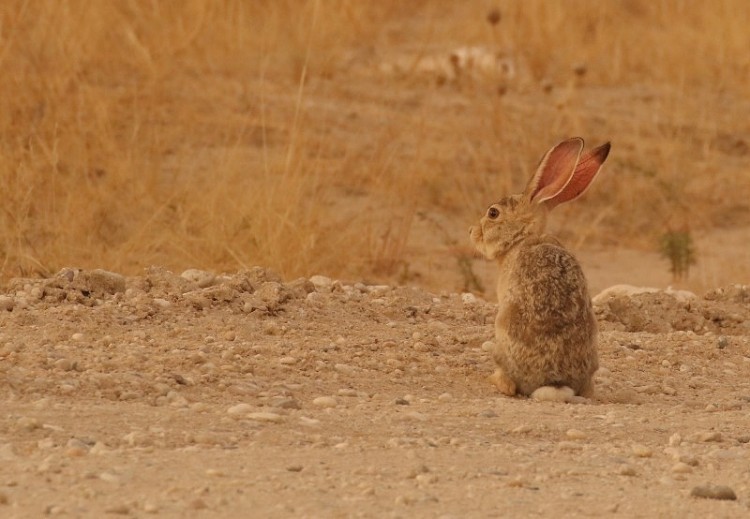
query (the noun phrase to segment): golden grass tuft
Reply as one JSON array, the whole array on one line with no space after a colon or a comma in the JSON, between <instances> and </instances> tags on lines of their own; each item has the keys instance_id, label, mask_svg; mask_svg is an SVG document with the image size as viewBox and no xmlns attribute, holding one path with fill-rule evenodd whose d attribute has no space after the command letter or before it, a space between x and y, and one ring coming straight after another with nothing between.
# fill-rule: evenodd
<instances>
[{"instance_id":1,"label":"golden grass tuft","mask_svg":"<svg viewBox=\"0 0 750 519\"><path fill-rule=\"evenodd\" d=\"M0 264L3 277L51 273L63 266L100 267L131 273L151 264L229 270L257 264L274 267L287 277L322 272L332 275L383 278L397 276L442 234L415 236L419 214L441 214L459 238L492 198L521 187L542 152L558 139L580 133L593 145L611 139L614 146L607 172L581 205L561 209L556 229L579 244L587 241L648 247L669 228L689 224L692 230L749 223L747 170L750 154L746 76L750 70L750 8L742 0L723 0L710 3L635 0L547 2L543 0L457 3L444 1L360 2L354 0L123 2L7 0L0 9ZM521 76L508 82L495 76L447 80L419 73L423 59L463 46L479 46L502 51L518 62ZM414 66L396 75L382 74L382 65L405 54Z\"/></svg>"}]
</instances>

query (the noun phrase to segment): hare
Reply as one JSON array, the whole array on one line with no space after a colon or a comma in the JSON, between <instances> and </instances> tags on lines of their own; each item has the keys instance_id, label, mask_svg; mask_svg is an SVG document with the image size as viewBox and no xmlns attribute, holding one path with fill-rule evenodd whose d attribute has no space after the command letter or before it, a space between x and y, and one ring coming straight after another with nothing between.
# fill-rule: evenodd
<instances>
[{"instance_id":1,"label":"hare","mask_svg":"<svg viewBox=\"0 0 750 519\"><path fill-rule=\"evenodd\" d=\"M522 194L508 196L491 205L477 225L470 228L470 237L477 250L488 259L497 261L499 265L497 287L498 311L495 322L496 339L493 354L497 369L490 379L502 393L511 396L519 394L542 400L570 401L576 395L589 398L593 395L593 374L598 369L597 326L585 277L577 260L552 236L543 234L548 212L560 203L575 199L583 193L597 175L610 150L610 143L605 144L582 155L584 143L582 138L571 138L556 145L546 153Z\"/></svg>"}]
</instances>

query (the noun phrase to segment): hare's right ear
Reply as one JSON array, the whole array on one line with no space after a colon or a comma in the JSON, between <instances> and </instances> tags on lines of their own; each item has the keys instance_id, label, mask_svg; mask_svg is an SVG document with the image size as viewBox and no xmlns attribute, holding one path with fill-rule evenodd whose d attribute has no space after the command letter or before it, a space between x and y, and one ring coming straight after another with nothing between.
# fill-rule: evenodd
<instances>
[{"instance_id":1,"label":"hare's right ear","mask_svg":"<svg viewBox=\"0 0 750 519\"><path fill-rule=\"evenodd\" d=\"M530 202L541 203L554 197L562 192L574 173L584 146L583 139L576 137L564 141L551 148L543 157L536 172L525 189L524 195Z\"/></svg>"},{"instance_id":2,"label":"hare's right ear","mask_svg":"<svg viewBox=\"0 0 750 519\"><path fill-rule=\"evenodd\" d=\"M610 151L611 146L609 141L582 156L569 182L565 185L564 189L555 196L544 203L550 209L560 204L574 199L578 197L587 189L599 172Z\"/></svg>"}]
</instances>

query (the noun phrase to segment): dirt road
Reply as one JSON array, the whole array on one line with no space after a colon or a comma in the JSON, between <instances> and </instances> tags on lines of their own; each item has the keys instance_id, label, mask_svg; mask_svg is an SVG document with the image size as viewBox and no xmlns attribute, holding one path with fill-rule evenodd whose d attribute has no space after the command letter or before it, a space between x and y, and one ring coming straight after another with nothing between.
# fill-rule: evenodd
<instances>
[{"instance_id":1,"label":"dirt road","mask_svg":"<svg viewBox=\"0 0 750 519\"><path fill-rule=\"evenodd\" d=\"M153 268L141 277L127 278L100 271L64 271L50 280L13 280L0 293L0 517L45 517L474 517L579 516L650 517L740 517L750 512L750 287L728 287L691 300L665 294L617 295L596 301L602 336L596 398L583 404L542 403L500 396L485 380L493 368L484 344L492 339L493 305L468 294L432 294L413 288L341 283L320 277L287 282L262 269L218 277L198 270L179 275Z\"/></svg>"}]
</instances>

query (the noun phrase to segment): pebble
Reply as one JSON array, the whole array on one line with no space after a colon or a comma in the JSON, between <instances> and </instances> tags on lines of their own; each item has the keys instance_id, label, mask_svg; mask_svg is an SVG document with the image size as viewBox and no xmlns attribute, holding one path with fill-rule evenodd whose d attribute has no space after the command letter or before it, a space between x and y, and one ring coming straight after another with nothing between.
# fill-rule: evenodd
<instances>
[{"instance_id":1,"label":"pebble","mask_svg":"<svg viewBox=\"0 0 750 519\"><path fill-rule=\"evenodd\" d=\"M4 492L0 492L0 505L7 505L9 504L9 500L8 496Z\"/></svg>"},{"instance_id":2,"label":"pebble","mask_svg":"<svg viewBox=\"0 0 750 519\"><path fill-rule=\"evenodd\" d=\"M443 393L437 397L440 402L444 402L451 401L453 397L452 396L451 394L446 392L447 393Z\"/></svg>"},{"instance_id":3,"label":"pebble","mask_svg":"<svg viewBox=\"0 0 750 519\"><path fill-rule=\"evenodd\" d=\"M675 447L679 446L682 442L682 438L680 434L679 433L675 433L670 436L668 443L670 446Z\"/></svg>"},{"instance_id":4,"label":"pebble","mask_svg":"<svg viewBox=\"0 0 750 519\"><path fill-rule=\"evenodd\" d=\"M724 485L719 485L713 486L709 484L694 486L689 495L695 497L722 500L736 500L737 498L733 489Z\"/></svg>"},{"instance_id":5,"label":"pebble","mask_svg":"<svg viewBox=\"0 0 750 519\"><path fill-rule=\"evenodd\" d=\"M356 368L350 365L341 363L337 363L336 365L335 363L334 369L338 372L347 375L354 375L356 372Z\"/></svg>"},{"instance_id":6,"label":"pebble","mask_svg":"<svg viewBox=\"0 0 750 519\"><path fill-rule=\"evenodd\" d=\"M638 457L645 458L651 457L653 454L653 450L648 447L641 444L634 444L631 448L634 455Z\"/></svg>"},{"instance_id":7,"label":"pebble","mask_svg":"<svg viewBox=\"0 0 750 519\"><path fill-rule=\"evenodd\" d=\"M71 340L78 342L82 341L84 338L84 334L79 332L77 332L71 335Z\"/></svg>"},{"instance_id":8,"label":"pebble","mask_svg":"<svg viewBox=\"0 0 750 519\"><path fill-rule=\"evenodd\" d=\"M693 470L691 466L686 463L682 462L677 462L672 468L672 472L681 474L688 473L692 472Z\"/></svg>"},{"instance_id":9,"label":"pebble","mask_svg":"<svg viewBox=\"0 0 750 519\"><path fill-rule=\"evenodd\" d=\"M482 343L481 347L482 351L488 352L492 352L494 348L494 343L491 341L486 341Z\"/></svg>"},{"instance_id":10,"label":"pebble","mask_svg":"<svg viewBox=\"0 0 750 519\"><path fill-rule=\"evenodd\" d=\"M569 429L566 433L566 435L569 439L576 440L584 439L587 437L586 433L580 430L574 429Z\"/></svg>"},{"instance_id":11,"label":"pebble","mask_svg":"<svg viewBox=\"0 0 750 519\"><path fill-rule=\"evenodd\" d=\"M720 432L716 431L709 431L711 432L706 432L699 435L699 440L703 442L722 442L722 436Z\"/></svg>"},{"instance_id":12,"label":"pebble","mask_svg":"<svg viewBox=\"0 0 750 519\"><path fill-rule=\"evenodd\" d=\"M245 415L251 412L255 408L249 404L245 403L241 403L233 406L228 409L227 413L233 416Z\"/></svg>"},{"instance_id":13,"label":"pebble","mask_svg":"<svg viewBox=\"0 0 750 519\"><path fill-rule=\"evenodd\" d=\"M272 406L281 409L294 409L296 410L302 408L297 400L293 398L288 398L283 397L272 400Z\"/></svg>"},{"instance_id":14,"label":"pebble","mask_svg":"<svg viewBox=\"0 0 750 519\"><path fill-rule=\"evenodd\" d=\"M394 403L397 405L410 405L410 403L408 400L398 397L400 398L395 399Z\"/></svg>"},{"instance_id":15,"label":"pebble","mask_svg":"<svg viewBox=\"0 0 750 519\"><path fill-rule=\"evenodd\" d=\"M334 397L328 396L321 396L314 399L312 403L317 406L323 408L332 408L337 406L337 401Z\"/></svg>"},{"instance_id":16,"label":"pebble","mask_svg":"<svg viewBox=\"0 0 750 519\"><path fill-rule=\"evenodd\" d=\"M620 475L627 476L634 476L637 474L635 468L629 465L622 465L617 469L616 473Z\"/></svg>"},{"instance_id":17,"label":"pebble","mask_svg":"<svg viewBox=\"0 0 750 519\"><path fill-rule=\"evenodd\" d=\"M461 299L463 303L468 305L473 304L474 304L478 301L475 295L471 293L462 293L461 295Z\"/></svg>"},{"instance_id":18,"label":"pebble","mask_svg":"<svg viewBox=\"0 0 750 519\"><path fill-rule=\"evenodd\" d=\"M270 412L255 412L247 414L247 418L258 421L267 422L277 423L283 421L283 416L276 413Z\"/></svg>"},{"instance_id":19,"label":"pebble","mask_svg":"<svg viewBox=\"0 0 750 519\"><path fill-rule=\"evenodd\" d=\"M126 515L130 513L130 509L127 505L121 504L123 505L116 505L105 509L105 513L111 514Z\"/></svg>"},{"instance_id":20,"label":"pebble","mask_svg":"<svg viewBox=\"0 0 750 519\"><path fill-rule=\"evenodd\" d=\"M197 510L207 509L207 505L204 500L200 499L201 498L196 498L189 503L189 507L192 509Z\"/></svg>"},{"instance_id":21,"label":"pebble","mask_svg":"<svg viewBox=\"0 0 750 519\"><path fill-rule=\"evenodd\" d=\"M183 272L180 277L196 284L200 288L205 288L210 286L214 283L215 275L209 272L201 270L195 269L188 269Z\"/></svg>"},{"instance_id":22,"label":"pebble","mask_svg":"<svg viewBox=\"0 0 750 519\"><path fill-rule=\"evenodd\" d=\"M15 303L14 299L12 297L6 296L0 296L0 311L12 311L14 307Z\"/></svg>"},{"instance_id":23,"label":"pebble","mask_svg":"<svg viewBox=\"0 0 750 519\"><path fill-rule=\"evenodd\" d=\"M319 275L315 275L311 277L310 276L309 281L315 286L316 290L330 290L333 283L331 278L325 276Z\"/></svg>"},{"instance_id":24,"label":"pebble","mask_svg":"<svg viewBox=\"0 0 750 519\"><path fill-rule=\"evenodd\" d=\"M61 358L54 362L54 364L55 368L60 370L63 371L69 371L73 368L73 364L69 359L65 358Z\"/></svg>"},{"instance_id":25,"label":"pebble","mask_svg":"<svg viewBox=\"0 0 750 519\"><path fill-rule=\"evenodd\" d=\"M119 484L121 480L121 479L118 475L110 473L111 472L103 472L99 475L99 479L106 482L115 484Z\"/></svg>"},{"instance_id":26,"label":"pebble","mask_svg":"<svg viewBox=\"0 0 750 519\"><path fill-rule=\"evenodd\" d=\"M303 466L298 464L294 464L286 467L286 470L290 472L300 472L303 470Z\"/></svg>"},{"instance_id":27,"label":"pebble","mask_svg":"<svg viewBox=\"0 0 750 519\"><path fill-rule=\"evenodd\" d=\"M280 364L287 365L291 365L295 364L298 360L294 357L288 356L284 357L283 357L279 360Z\"/></svg>"}]
</instances>

